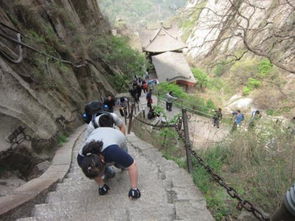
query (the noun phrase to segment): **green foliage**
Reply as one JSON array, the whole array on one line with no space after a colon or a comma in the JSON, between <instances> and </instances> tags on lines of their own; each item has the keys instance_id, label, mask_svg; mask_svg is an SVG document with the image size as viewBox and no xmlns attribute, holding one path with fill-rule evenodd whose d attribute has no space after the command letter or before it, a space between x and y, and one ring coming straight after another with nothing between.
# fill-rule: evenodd
<instances>
[{"instance_id":1,"label":"green foliage","mask_svg":"<svg viewBox=\"0 0 295 221\"><path fill-rule=\"evenodd\" d=\"M221 78L209 78L208 87L210 89L219 91L223 88L224 88L226 84L224 82Z\"/></svg>"},{"instance_id":2,"label":"green foliage","mask_svg":"<svg viewBox=\"0 0 295 221\"><path fill-rule=\"evenodd\" d=\"M154 111L156 115L161 115L165 118L166 118L166 114L165 113L164 108L158 105L154 106L153 107Z\"/></svg>"},{"instance_id":3,"label":"green foliage","mask_svg":"<svg viewBox=\"0 0 295 221\"><path fill-rule=\"evenodd\" d=\"M253 78L249 78L247 83L247 87L255 89L253 88L257 88L261 86L261 81Z\"/></svg>"},{"instance_id":4,"label":"green foliage","mask_svg":"<svg viewBox=\"0 0 295 221\"><path fill-rule=\"evenodd\" d=\"M216 107L214 103L210 98L208 101L207 99L206 107L209 109L215 109Z\"/></svg>"},{"instance_id":5,"label":"green foliage","mask_svg":"<svg viewBox=\"0 0 295 221\"><path fill-rule=\"evenodd\" d=\"M231 210L227 204L227 203L230 199L230 198L222 189L218 188L218 190L214 190L207 194L206 197L207 204L211 211L213 211L213 215L216 220L219 221L224 220L224 217L231 214L232 213Z\"/></svg>"},{"instance_id":6,"label":"green foliage","mask_svg":"<svg viewBox=\"0 0 295 221\"><path fill-rule=\"evenodd\" d=\"M234 63L231 68L230 70L231 74L231 83L234 87L238 87L243 85L247 82L249 78L255 78L257 74L257 69L258 61L255 59L245 58L247 59L244 59Z\"/></svg>"},{"instance_id":7,"label":"green foliage","mask_svg":"<svg viewBox=\"0 0 295 221\"><path fill-rule=\"evenodd\" d=\"M176 131L175 132L174 128L163 128L162 130L161 128L160 135L160 136L164 137L173 138L177 137L178 135Z\"/></svg>"},{"instance_id":8,"label":"green foliage","mask_svg":"<svg viewBox=\"0 0 295 221\"><path fill-rule=\"evenodd\" d=\"M144 69L149 66L146 59L144 55L132 49L128 44L127 38L111 36L106 37L100 36L93 42L90 48L91 53L93 57L97 57L97 54L101 58L107 63L113 66L117 66L130 80L134 75L141 76L144 74Z\"/></svg>"},{"instance_id":9,"label":"green foliage","mask_svg":"<svg viewBox=\"0 0 295 221\"><path fill-rule=\"evenodd\" d=\"M176 131L172 128L173 129L169 128L164 128L160 130L160 137L162 137L162 144L160 144L164 147L170 147L165 150L167 152L172 152L170 151L174 152L174 149L171 147L174 147L173 142L173 140L177 139L178 135Z\"/></svg>"},{"instance_id":10,"label":"green foliage","mask_svg":"<svg viewBox=\"0 0 295 221\"><path fill-rule=\"evenodd\" d=\"M57 139L57 143L60 145L65 144L63 143L67 142L68 138L65 134L62 134L58 135Z\"/></svg>"},{"instance_id":11,"label":"green foliage","mask_svg":"<svg viewBox=\"0 0 295 221\"><path fill-rule=\"evenodd\" d=\"M269 74L273 67L273 64L268 60L270 59L264 59L262 60L261 60L258 66L258 76L263 77L267 76Z\"/></svg>"},{"instance_id":12,"label":"green foliage","mask_svg":"<svg viewBox=\"0 0 295 221\"><path fill-rule=\"evenodd\" d=\"M265 112L266 114L271 116L275 115L275 110L271 109L267 109Z\"/></svg>"},{"instance_id":13,"label":"green foliage","mask_svg":"<svg viewBox=\"0 0 295 221\"><path fill-rule=\"evenodd\" d=\"M262 80L266 77L270 78L271 77L271 81L277 81L277 77L276 76L274 71L273 73L273 66L271 62L267 59L258 60L254 58L247 58L239 61L234 64L230 69L232 76L231 78L233 82L232 83L237 87L241 85L245 85L243 89L243 95L248 95L256 88L260 87L262 83ZM272 73L272 76L269 74ZM246 82L246 86L245 84L244 82Z\"/></svg>"},{"instance_id":14,"label":"green foliage","mask_svg":"<svg viewBox=\"0 0 295 221\"><path fill-rule=\"evenodd\" d=\"M123 92L128 90L128 83L130 79L127 75L115 74L117 75L112 75L108 77L108 78L113 86L114 86L114 89L119 92Z\"/></svg>"},{"instance_id":15,"label":"green foliage","mask_svg":"<svg viewBox=\"0 0 295 221\"><path fill-rule=\"evenodd\" d=\"M46 42L45 38L36 32L32 30L31 29L28 33L28 36L29 34L30 38L33 38L35 43L44 44L46 44Z\"/></svg>"},{"instance_id":16,"label":"green foliage","mask_svg":"<svg viewBox=\"0 0 295 221\"><path fill-rule=\"evenodd\" d=\"M217 187L211 181L211 177L206 170L202 167L200 165L194 157L193 162L194 169L192 174L194 182L198 187L205 195L206 200L211 211L213 211L213 215L216 220L222 220L223 217L229 214L230 209L226 202L229 198L226 193L222 188ZM213 169L215 173L219 174L224 164L227 163L230 155L229 151L225 150L221 147L217 147L212 149L208 149L199 153L207 164Z\"/></svg>"},{"instance_id":17,"label":"green foliage","mask_svg":"<svg viewBox=\"0 0 295 221\"><path fill-rule=\"evenodd\" d=\"M252 58L253 59L248 58L246 59L245 59L238 61L234 63L230 70L233 74L240 75L244 75L249 76L247 75L254 76L257 72L258 61L256 59Z\"/></svg>"},{"instance_id":18,"label":"green foliage","mask_svg":"<svg viewBox=\"0 0 295 221\"><path fill-rule=\"evenodd\" d=\"M126 20L126 23L134 25L142 25L162 21L166 19L174 14L176 9L185 5L185 0L172 0L168 1L164 0L123 0L119 1L109 0L102 0L98 2L103 13L109 18L110 22L114 24L118 18Z\"/></svg>"},{"instance_id":19,"label":"green foliage","mask_svg":"<svg viewBox=\"0 0 295 221\"><path fill-rule=\"evenodd\" d=\"M159 84L157 88L160 99L165 99L165 95L170 91L174 92L172 93L179 99L175 102L174 103L178 106L182 107L184 106L189 108L197 112L201 115L205 115L211 111L211 110L216 108L216 107L212 100L207 101L204 99L195 95L190 95L185 92L182 88L174 83L173 83L164 82Z\"/></svg>"},{"instance_id":20,"label":"green foliage","mask_svg":"<svg viewBox=\"0 0 295 221\"><path fill-rule=\"evenodd\" d=\"M213 71L213 72L215 75L215 76L219 77L223 75L227 69L227 65L226 61L222 61L216 65Z\"/></svg>"},{"instance_id":21,"label":"green foliage","mask_svg":"<svg viewBox=\"0 0 295 221\"><path fill-rule=\"evenodd\" d=\"M159 94L163 96L164 95L169 92L172 91L174 95L175 96L181 99L185 99L188 98L188 94L178 85L175 83L163 82L159 84L157 88Z\"/></svg>"},{"instance_id":22,"label":"green foliage","mask_svg":"<svg viewBox=\"0 0 295 221\"><path fill-rule=\"evenodd\" d=\"M222 143L215 147L209 148L198 153L206 163L232 187L237 190L238 194L256 204L266 212L271 214L281 201L281 197L285 192L294 182L295 170L293 163L295 154L293 150L295 139L291 139L291 134L279 124L269 121L260 121L256 128L255 134L253 131L241 131L229 137ZM206 197L209 209L213 212L214 217L218 220L223 220L226 215L236 216L237 210L235 210L235 202L228 197L225 190L216 186L211 180L207 172L194 160L193 180Z\"/></svg>"},{"instance_id":23,"label":"green foliage","mask_svg":"<svg viewBox=\"0 0 295 221\"><path fill-rule=\"evenodd\" d=\"M247 82L247 84L243 89L243 95L249 95L251 92L252 91L256 88L260 87L261 85L261 81L253 78L249 78Z\"/></svg>"},{"instance_id":24,"label":"green foliage","mask_svg":"<svg viewBox=\"0 0 295 221\"><path fill-rule=\"evenodd\" d=\"M173 116L173 117L169 122L170 124L174 124L178 123L179 119L182 115L183 114L179 113Z\"/></svg>"},{"instance_id":25,"label":"green foliage","mask_svg":"<svg viewBox=\"0 0 295 221\"><path fill-rule=\"evenodd\" d=\"M252 89L247 87L246 85L244 88L243 86L243 95L246 96L250 94L252 90Z\"/></svg>"},{"instance_id":26,"label":"green foliage","mask_svg":"<svg viewBox=\"0 0 295 221\"><path fill-rule=\"evenodd\" d=\"M209 79L208 74L201 70L197 68L193 68L192 70L193 74L197 81L197 85L199 85L200 89L203 89L207 87L209 82Z\"/></svg>"}]
</instances>

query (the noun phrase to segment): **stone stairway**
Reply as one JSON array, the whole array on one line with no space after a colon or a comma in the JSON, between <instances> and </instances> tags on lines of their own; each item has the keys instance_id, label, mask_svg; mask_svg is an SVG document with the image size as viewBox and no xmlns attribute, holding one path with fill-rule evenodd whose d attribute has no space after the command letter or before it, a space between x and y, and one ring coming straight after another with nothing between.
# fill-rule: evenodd
<instances>
[{"instance_id":1,"label":"stone stairway","mask_svg":"<svg viewBox=\"0 0 295 221\"><path fill-rule=\"evenodd\" d=\"M93 180L90 180L85 177L77 164L76 159L77 153L83 142L83 136L80 137L73 150L71 168L69 172L62 182L57 184L55 191L49 193L45 204L36 204L30 217L17 219L21 221L40 220L44 221L49 220L85 220L89 221L96 220L102 221L106 220L123 221L172 220L192 220L209 221L214 220L207 208L204 198L194 185L190 176L185 170L181 169L173 162L164 159L158 151L149 144L137 138L134 134L127 135L128 143L128 149L130 153L135 159L137 163L139 171L139 188L142 194L141 198L137 200L130 200L127 195L130 187L129 182L129 177L126 171L117 170L116 176L106 182L112 188L107 195L101 197L98 193L97 186Z\"/></svg>"}]
</instances>

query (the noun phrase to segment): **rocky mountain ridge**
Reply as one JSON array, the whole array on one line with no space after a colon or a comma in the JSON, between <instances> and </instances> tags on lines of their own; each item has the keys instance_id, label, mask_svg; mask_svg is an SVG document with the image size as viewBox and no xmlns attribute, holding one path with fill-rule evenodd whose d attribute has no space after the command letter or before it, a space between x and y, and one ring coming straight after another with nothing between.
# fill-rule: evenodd
<instances>
[{"instance_id":1,"label":"rocky mountain ridge","mask_svg":"<svg viewBox=\"0 0 295 221\"><path fill-rule=\"evenodd\" d=\"M79 115L83 109L84 104L90 100L103 98L107 94L115 94L114 90L107 80L107 76L112 74L110 66L99 59L99 57L90 53L90 37L110 35L110 27L103 17L95 0L89 0L81 2L76 0L53 0L49 1L41 0L30 0L22 1L14 0L12 1L1 1L0 13L1 23L0 29L1 35L0 49L1 53L0 62L0 104L0 119L1 123L0 138L0 152L7 149L20 138L8 139L19 126L25 127L25 134L33 138L32 147L41 148L51 139L56 137L66 124L72 123L72 126L79 124ZM18 55L19 44L8 39L10 38L17 41L17 34L21 35L20 42L37 50L21 45L22 55L19 63L12 62Z\"/></svg>"},{"instance_id":2,"label":"rocky mountain ridge","mask_svg":"<svg viewBox=\"0 0 295 221\"><path fill-rule=\"evenodd\" d=\"M191 22L190 27L184 27L184 31L189 28L190 30L186 42L188 46L187 54L194 59L210 59L214 58L215 61L230 59L239 59L247 53L252 53L255 55L268 58L271 62L283 70L288 72L295 73L294 66L294 52L295 48L294 33L295 27L294 20L295 16L294 9L294 4L287 0L283 1L272 0L258 1L243 1L237 0L233 1L229 0L224 1L208 0L191 0L182 12L184 17L188 17Z\"/></svg>"}]
</instances>

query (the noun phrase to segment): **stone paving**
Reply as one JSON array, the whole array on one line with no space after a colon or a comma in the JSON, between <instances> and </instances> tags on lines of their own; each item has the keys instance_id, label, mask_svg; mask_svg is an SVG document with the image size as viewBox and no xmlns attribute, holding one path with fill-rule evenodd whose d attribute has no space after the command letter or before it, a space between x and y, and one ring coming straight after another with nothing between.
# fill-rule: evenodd
<instances>
[{"instance_id":1,"label":"stone paving","mask_svg":"<svg viewBox=\"0 0 295 221\"><path fill-rule=\"evenodd\" d=\"M191 176L184 170L178 167L174 162L164 159L158 151L149 144L142 141L133 134L127 135L128 143L128 149L130 153L136 160L139 170L139 188L142 194L141 198L133 201L128 198L129 184L129 178L127 172L118 170L115 177L107 181L111 189L107 195L103 196L99 196L96 183L86 178L76 163L77 152L83 143L83 137L82 135L76 143L73 151L71 168L63 182L58 184L55 191L49 193L45 204L36 205L32 213L32 217L18 219L22 221L39 220L85 220L89 221L96 220L120 220L124 221L151 220L192 220L209 221L214 220L210 213L206 207L206 203L202 195L194 185Z\"/></svg>"},{"instance_id":2,"label":"stone paving","mask_svg":"<svg viewBox=\"0 0 295 221\"><path fill-rule=\"evenodd\" d=\"M140 199L131 201L128 197L128 192L130 188L128 172L126 171L116 170L116 176L105 182L112 188L106 196L99 196L97 186L95 182L86 178L83 174L76 162L76 157L79 149L83 143L84 136L80 136L73 149L71 169L64 180L60 183L58 183L55 191L48 194L46 203L36 205L30 217L19 219L20 221L47 220L82 220L93 221L91 220L108 221L157 221L176 220L213 221L214 219L206 207L206 201L198 189L194 185L191 177L185 170L178 167L176 163L163 158L160 152L151 145L143 141L132 133L127 136L129 153L134 157L137 163L139 171L139 183L138 187L141 191L142 195ZM146 109L146 103L144 93L140 100L140 110ZM167 117L172 117L172 113ZM155 103L158 101L154 98Z\"/></svg>"}]
</instances>

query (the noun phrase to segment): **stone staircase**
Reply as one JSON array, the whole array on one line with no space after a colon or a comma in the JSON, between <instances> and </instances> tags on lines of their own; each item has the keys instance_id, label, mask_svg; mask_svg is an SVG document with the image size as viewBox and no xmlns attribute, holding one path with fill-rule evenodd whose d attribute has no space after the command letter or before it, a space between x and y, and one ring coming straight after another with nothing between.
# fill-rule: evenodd
<instances>
[{"instance_id":1,"label":"stone staircase","mask_svg":"<svg viewBox=\"0 0 295 221\"><path fill-rule=\"evenodd\" d=\"M116 176L106 182L112 188L106 196L99 196L96 183L92 180L87 179L83 174L76 162L76 157L79 149L83 143L83 135L77 141L73 150L71 168L69 172L62 182L57 184L55 191L49 193L45 204L36 204L32 212L31 217L18 219L20 221L72 220L84 220L91 221L97 220L102 221L106 220L123 221L180 220L191 220L210 221L214 220L212 216L206 207L206 203L202 195L196 188L192 181L191 176L184 170L180 168L173 162L164 159L158 151L149 144L137 138L134 134L127 135L128 143L128 149L130 153L135 159L137 163L139 171L139 188L142 194L141 198L137 200L131 200L128 198L129 184L129 177L126 171L117 170Z\"/></svg>"}]
</instances>

